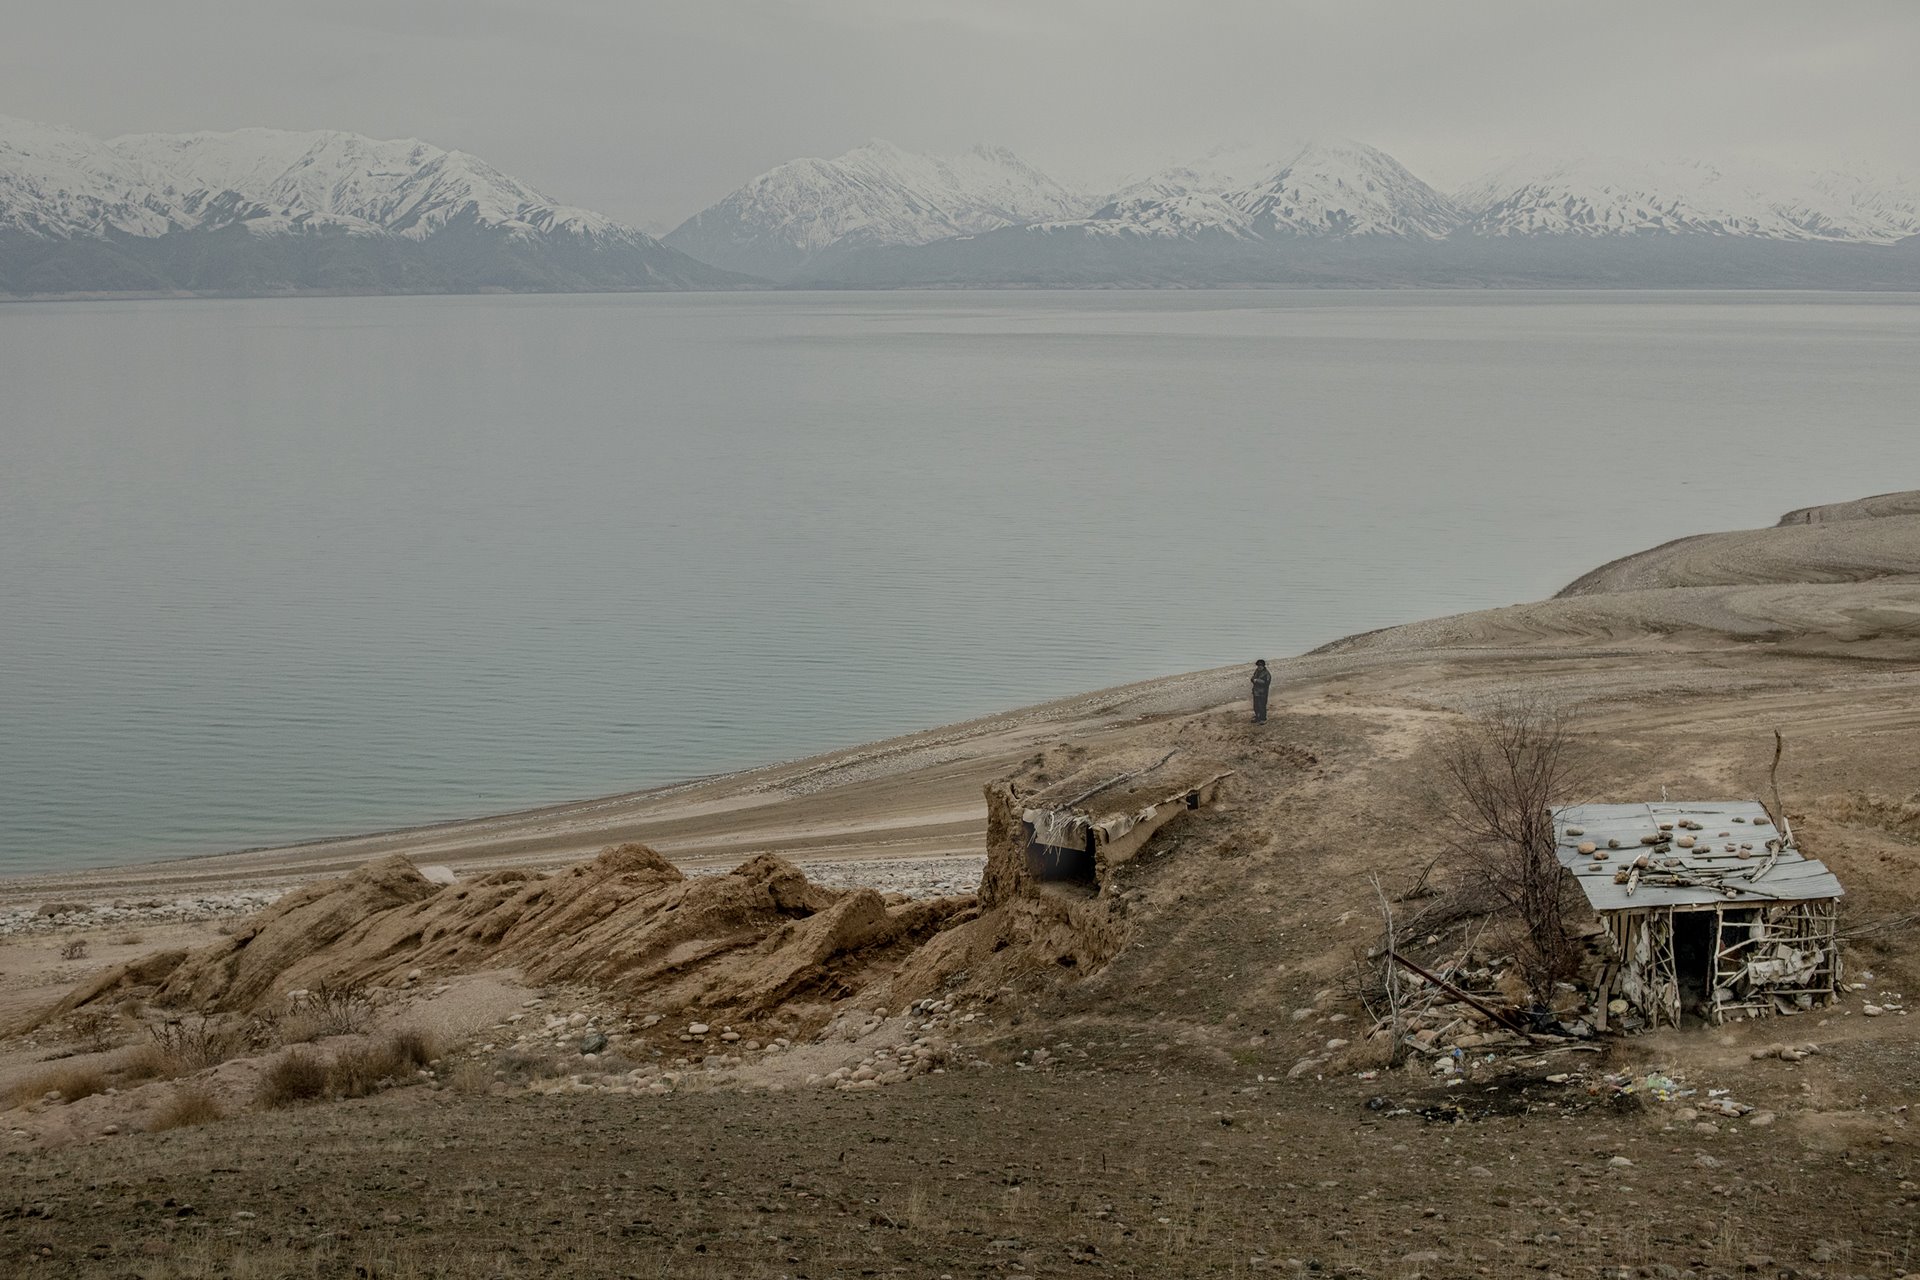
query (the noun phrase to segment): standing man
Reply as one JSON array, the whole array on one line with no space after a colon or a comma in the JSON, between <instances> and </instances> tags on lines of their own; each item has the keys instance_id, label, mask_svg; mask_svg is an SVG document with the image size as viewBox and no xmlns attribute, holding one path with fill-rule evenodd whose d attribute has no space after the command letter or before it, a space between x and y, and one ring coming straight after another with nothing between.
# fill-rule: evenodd
<instances>
[{"instance_id":1,"label":"standing man","mask_svg":"<svg viewBox=\"0 0 1920 1280\"><path fill-rule=\"evenodd\" d=\"M1255 668L1251 677L1253 704L1253 723L1266 723L1268 696L1272 677L1264 659L1256 660Z\"/></svg>"}]
</instances>

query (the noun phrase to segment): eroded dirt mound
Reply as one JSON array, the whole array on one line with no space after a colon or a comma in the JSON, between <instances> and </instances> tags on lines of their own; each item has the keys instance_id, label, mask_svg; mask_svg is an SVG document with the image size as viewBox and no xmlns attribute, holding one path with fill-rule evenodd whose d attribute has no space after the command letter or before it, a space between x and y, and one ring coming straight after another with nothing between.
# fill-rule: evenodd
<instances>
[{"instance_id":1,"label":"eroded dirt mound","mask_svg":"<svg viewBox=\"0 0 1920 1280\"><path fill-rule=\"evenodd\" d=\"M1911 841L1920 841L1920 791L1909 795L1904 800L1866 792L1856 791L1842 794L1822 797L1814 803L1815 810L1834 821L1879 828L1889 833Z\"/></svg>"},{"instance_id":2,"label":"eroded dirt mound","mask_svg":"<svg viewBox=\"0 0 1920 1280\"><path fill-rule=\"evenodd\" d=\"M156 1005L225 1012L250 1010L274 993L333 982L397 985L416 967L430 973L516 967L531 982L576 982L645 1000L650 1009L668 1014L682 1008L743 1021L801 995L844 996L885 978L899 957L975 906L972 897L889 901L870 889L834 891L811 884L795 866L765 854L724 875L689 878L648 847L628 843L552 876L507 870L444 888L429 883L404 858L388 858L290 895L214 945L135 968L118 967L69 997L54 1013L124 993L142 993Z\"/></svg>"}]
</instances>

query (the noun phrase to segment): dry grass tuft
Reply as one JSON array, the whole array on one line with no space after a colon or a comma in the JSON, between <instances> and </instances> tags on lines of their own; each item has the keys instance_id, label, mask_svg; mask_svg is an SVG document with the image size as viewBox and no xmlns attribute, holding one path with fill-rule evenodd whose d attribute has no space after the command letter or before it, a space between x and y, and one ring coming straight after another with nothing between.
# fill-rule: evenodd
<instances>
[{"instance_id":1,"label":"dry grass tuft","mask_svg":"<svg viewBox=\"0 0 1920 1280\"><path fill-rule=\"evenodd\" d=\"M256 1103L268 1108L278 1108L321 1099L328 1093L329 1070L326 1064L307 1052L292 1049L267 1069L261 1080L255 1096Z\"/></svg>"},{"instance_id":2,"label":"dry grass tuft","mask_svg":"<svg viewBox=\"0 0 1920 1280\"><path fill-rule=\"evenodd\" d=\"M177 1091L169 1101L147 1126L149 1132L157 1132L207 1123L223 1118L224 1112L212 1095L204 1090L190 1088Z\"/></svg>"},{"instance_id":3,"label":"dry grass tuft","mask_svg":"<svg viewBox=\"0 0 1920 1280\"><path fill-rule=\"evenodd\" d=\"M343 1053L332 1064L329 1071L329 1090L335 1097L351 1098L367 1096L408 1077L437 1056L431 1038L422 1031L408 1029L395 1032L383 1039Z\"/></svg>"},{"instance_id":4,"label":"dry grass tuft","mask_svg":"<svg viewBox=\"0 0 1920 1280\"><path fill-rule=\"evenodd\" d=\"M113 1064L114 1070L124 1084L136 1084L148 1081L173 1078L181 1073L179 1062L158 1043L151 1040L125 1051Z\"/></svg>"},{"instance_id":5,"label":"dry grass tuft","mask_svg":"<svg viewBox=\"0 0 1920 1280\"><path fill-rule=\"evenodd\" d=\"M494 1081L492 1072L485 1061L477 1059L467 1059L458 1063L447 1076L448 1087L457 1093L466 1096L482 1096L491 1092Z\"/></svg>"},{"instance_id":6,"label":"dry grass tuft","mask_svg":"<svg viewBox=\"0 0 1920 1280\"><path fill-rule=\"evenodd\" d=\"M424 1068L440 1056L438 1043L432 1033L418 1028L403 1028L390 1033L388 1040L394 1054L408 1067L414 1069Z\"/></svg>"},{"instance_id":7,"label":"dry grass tuft","mask_svg":"<svg viewBox=\"0 0 1920 1280\"><path fill-rule=\"evenodd\" d=\"M347 1099L365 1097L410 1080L416 1072L437 1056L436 1046L428 1033L412 1029L397 1031L381 1039L345 1049L328 1062L302 1051L290 1051L267 1070L255 1100L265 1107L279 1107L326 1097Z\"/></svg>"},{"instance_id":8,"label":"dry grass tuft","mask_svg":"<svg viewBox=\"0 0 1920 1280\"><path fill-rule=\"evenodd\" d=\"M327 1090L333 1096L344 1098L364 1097L378 1092L396 1079L405 1069L385 1042L357 1047L341 1053L329 1066L327 1072Z\"/></svg>"},{"instance_id":9,"label":"dry grass tuft","mask_svg":"<svg viewBox=\"0 0 1920 1280\"><path fill-rule=\"evenodd\" d=\"M71 1103L83 1098L104 1092L110 1086L105 1072L97 1066L65 1065L38 1073L23 1080L7 1092L7 1104L16 1107L38 1100L48 1094L57 1094L61 1103Z\"/></svg>"}]
</instances>

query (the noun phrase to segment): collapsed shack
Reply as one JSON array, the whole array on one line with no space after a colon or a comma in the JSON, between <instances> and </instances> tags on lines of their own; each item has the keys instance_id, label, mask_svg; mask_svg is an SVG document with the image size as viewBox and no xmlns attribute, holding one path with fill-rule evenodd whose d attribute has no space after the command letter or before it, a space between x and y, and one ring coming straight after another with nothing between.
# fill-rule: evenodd
<instances>
[{"instance_id":1,"label":"collapsed shack","mask_svg":"<svg viewBox=\"0 0 1920 1280\"><path fill-rule=\"evenodd\" d=\"M1212 803L1230 772L1165 771L1171 752L1153 765L1084 785L1084 779L1072 778L1034 791L1022 790L1019 779L1006 779L987 786L990 844L995 833L1015 843L1026 874L1038 883L1077 886L1099 894L1109 889L1113 868L1132 860L1158 832L1179 818Z\"/></svg>"},{"instance_id":2,"label":"collapsed shack","mask_svg":"<svg viewBox=\"0 0 1920 1280\"><path fill-rule=\"evenodd\" d=\"M1836 937L1836 901L1845 891L1826 865L1801 853L1789 827L1780 827L1758 801L1640 804L1591 804L1554 810L1555 856L1577 882L1603 924L1608 942L1594 1003L1601 1030L1609 1011L1627 1018L1626 1025L1679 1025L1684 1015L1716 1022L1804 1011L1826 1003L1839 991L1842 972Z\"/></svg>"},{"instance_id":3,"label":"collapsed shack","mask_svg":"<svg viewBox=\"0 0 1920 1280\"><path fill-rule=\"evenodd\" d=\"M1113 868L1136 857L1157 832L1213 802L1229 773L1215 771L1210 763L1183 761L1168 769L1176 751L1153 758L1147 749L1106 754L1092 761L1070 749L1032 761L1017 775L987 785L986 859L975 910L957 917L902 964L890 987L895 1002L931 993L970 989L989 993L1007 985L1051 981L1063 970L1085 975L1097 972L1121 951L1130 933L1125 904L1112 879ZM1069 771L1060 777L1063 758Z\"/></svg>"}]
</instances>

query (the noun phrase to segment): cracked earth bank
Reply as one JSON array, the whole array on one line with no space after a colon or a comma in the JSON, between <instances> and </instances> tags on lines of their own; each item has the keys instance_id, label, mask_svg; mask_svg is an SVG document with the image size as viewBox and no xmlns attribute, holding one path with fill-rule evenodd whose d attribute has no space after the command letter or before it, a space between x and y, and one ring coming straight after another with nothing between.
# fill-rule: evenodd
<instances>
[{"instance_id":1,"label":"cracked earth bank","mask_svg":"<svg viewBox=\"0 0 1920 1280\"><path fill-rule=\"evenodd\" d=\"M12 902L79 906L0 940L9 1036L0 1054L0 1263L16 1276L903 1275L1894 1276L1918 1267L1920 1038L1907 1011L1920 984L1920 516L1912 494L1795 515L1783 528L1698 539L1605 567L1558 600L1372 634L1276 666L1272 721L1246 724L1238 671L1179 677L666 793L345 842L7 886ZM1799 839L1844 882L1847 990L1836 1004L1790 1018L1573 1042L1450 1023L1438 1052L1389 1067L1351 977L1381 932L1373 876L1393 894L1411 888L1440 849L1427 799L1439 737L1517 690L1565 709L1593 768L1593 799L1762 794L1776 725L1790 744L1781 782ZM985 783L1011 774L1068 785L1171 753L1168 769L1232 773L1217 802L1164 829L1093 898L946 869L931 893L860 884L859 866L983 856ZM256 914L133 921L92 912L92 903L254 890L278 877L277 899ZM1499 968L1499 926L1457 918L1409 943L1423 965L1471 974ZM318 1094L267 1105L266 1082L289 1055L317 1066ZM453 868L456 884L436 885L390 854ZM402 1043L418 1052L369 1074L348 1069ZM191 1065L192 1035L222 1040L215 1065Z\"/></svg>"}]
</instances>

